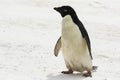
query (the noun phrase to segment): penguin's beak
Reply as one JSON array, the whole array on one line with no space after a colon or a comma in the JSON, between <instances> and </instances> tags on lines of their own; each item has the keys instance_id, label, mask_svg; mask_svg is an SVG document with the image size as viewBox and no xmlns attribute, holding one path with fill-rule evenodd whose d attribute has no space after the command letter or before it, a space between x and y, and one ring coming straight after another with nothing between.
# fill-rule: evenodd
<instances>
[{"instance_id":1,"label":"penguin's beak","mask_svg":"<svg viewBox=\"0 0 120 80\"><path fill-rule=\"evenodd\" d=\"M54 10L57 10L57 7L54 7Z\"/></svg>"},{"instance_id":2,"label":"penguin's beak","mask_svg":"<svg viewBox=\"0 0 120 80\"><path fill-rule=\"evenodd\" d=\"M55 7L54 10L56 10L57 12L61 12L60 11L59 7Z\"/></svg>"},{"instance_id":3,"label":"penguin's beak","mask_svg":"<svg viewBox=\"0 0 120 80\"><path fill-rule=\"evenodd\" d=\"M62 17L63 12L61 7L55 7L54 10L55 10L59 13L60 13Z\"/></svg>"}]
</instances>

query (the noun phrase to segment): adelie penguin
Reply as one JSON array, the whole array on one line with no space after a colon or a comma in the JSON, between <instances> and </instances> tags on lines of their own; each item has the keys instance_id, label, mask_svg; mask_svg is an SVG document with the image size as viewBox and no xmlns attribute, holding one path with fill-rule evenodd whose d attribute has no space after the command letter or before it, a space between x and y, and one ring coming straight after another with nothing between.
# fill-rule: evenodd
<instances>
[{"instance_id":1,"label":"adelie penguin","mask_svg":"<svg viewBox=\"0 0 120 80\"><path fill-rule=\"evenodd\" d=\"M72 7L68 6L62 6L60 7L55 7L54 10L55 10L61 14L62 18L62 31L61 36L58 40L55 46L54 52L55 56L59 56L58 55L61 48L63 55L66 66L68 70L69 71L62 71L62 73L67 74L71 74L74 72L72 71L77 71L83 73L85 70L87 73L82 74L87 77L89 76L92 77L92 71L97 68L96 66L92 66L92 61L91 46L89 37L87 32L84 26L80 20L79 20L77 15L76 14L76 13Z\"/></svg>"}]
</instances>

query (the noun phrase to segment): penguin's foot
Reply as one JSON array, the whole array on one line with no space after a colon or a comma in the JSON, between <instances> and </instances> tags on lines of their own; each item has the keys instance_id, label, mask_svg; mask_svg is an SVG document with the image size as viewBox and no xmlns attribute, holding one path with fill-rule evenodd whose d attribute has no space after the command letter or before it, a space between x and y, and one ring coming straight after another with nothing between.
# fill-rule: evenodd
<instances>
[{"instance_id":1,"label":"penguin's foot","mask_svg":"<svg viewBox=\"0 0 120 80\"><path fill-rule=\"evenodd\" d=\"M83 74L83 76L88 77L92 77L91 71L87 71L89 72Z\"/></svg>"},{"instance_id":2,"label":"penguin's foot","mask_svg":"<svg viewBox=\"0 0 120 80\"><path fill-rule=\"evenodd\" d=\"M67 74L72 74L74 72L70 69L67 71L63 71L60 73Z\"/></svg>"}]
</instances>

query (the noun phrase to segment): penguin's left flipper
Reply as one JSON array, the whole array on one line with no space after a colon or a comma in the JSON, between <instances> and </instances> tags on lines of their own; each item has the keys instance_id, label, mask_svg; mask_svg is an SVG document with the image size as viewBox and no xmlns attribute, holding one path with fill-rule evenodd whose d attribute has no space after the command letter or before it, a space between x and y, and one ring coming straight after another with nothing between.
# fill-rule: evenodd
<instances>
[{"instance_id":1,"label":"penguin's left flipper","mask_svg":"<svg viewBox=\"0 0 120 80\"><path fill-rule=\"evenodd\" d=\"M61 37L60 37L57 42L54 49L54 55L57 56L58 56L59 52L61 48Z\"/></svg>"}]
</instances>

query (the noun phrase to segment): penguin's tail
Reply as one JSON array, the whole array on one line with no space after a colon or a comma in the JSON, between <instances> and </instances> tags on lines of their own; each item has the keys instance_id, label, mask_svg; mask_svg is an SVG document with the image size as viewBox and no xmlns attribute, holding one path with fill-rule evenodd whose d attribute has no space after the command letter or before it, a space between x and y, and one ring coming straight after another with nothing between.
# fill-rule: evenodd
<instances>
[{"instance_id":1,"label":"penguin's tail","mask_svg":"<svg viewBox=\"0 0 120 80\"><path fill-rule=\"evenodd\" d=\"M98 66L94 66L92 67L93 71L96 71L98 68Z\"/></svg>"}]
</instances>

